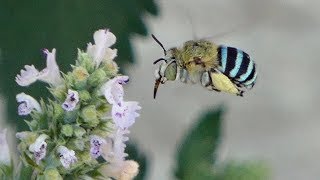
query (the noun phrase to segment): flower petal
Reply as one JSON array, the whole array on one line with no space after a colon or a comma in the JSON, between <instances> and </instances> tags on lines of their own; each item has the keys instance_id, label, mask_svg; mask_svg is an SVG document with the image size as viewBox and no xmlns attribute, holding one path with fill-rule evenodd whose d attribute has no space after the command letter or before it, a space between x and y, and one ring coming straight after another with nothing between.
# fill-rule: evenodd
<instances>
[{"instance_id":1,"label":"flower petal","mask_svg":"<svg viewBox=\"0 0 320 180\"><path fill-rule=\"evenodd\" d=\"M115 124L122 129L125 129L133 125L135 121L136 117L140 116L139 115L136 111L140 110L141 108L138 104L138 102L131 101L129 102L122 102L121 105L115 104L113 105L112 110L112 117Z\"/></svg>"},{"instance_id":2,"label":"flower petal","mask_svg":"<svg viewBox=\"0 0 320 180\"><path fill-rule=\"evenodd\" d=\"M110 61L114 59L117 55L117 49L115 49L107 48L105 52L105 56L104 59L108 61Z\"/></svg>"},{"instance_id":3,"label":"flower petal","mask_svg":"<svg viewBox=\"0 0 320 180\"><path fill-rule=\"evenodd\" d=\"M62 104L62 108L66 110L66 111L70 111L74 110L76 106L79 101L79 96L78 92L70 89L68 89L68 94L64 103Z\"/></svg>"},{"instance_id":4,"label":"flower petal","mask_svg":"<svg viewBox=\"0 0 320 180\"><path fill-rule=\"evenodd\" d=\"M40 72L39 75L39 80L46 82L55 86L56 86L62 83L62 77L61 77L59 68L56 61L56 49L53 49L51 53L48 49L44 49L43 51L46 55L46 63L47 67Z\"/></svg>"},{"instance_id":5,"label":"flower petal","mask_svg":"<svg viewBox=\"0 0 320 180\"><path fill-rule=\"evenodd\" d=\"M35 141L34 143L29 146L29 151L34 153L34 156L37 164L39 164L42 159L46 156L46 151L47 143L44 141L49 137L45 134L41 134Z\"/></svg>"},{"instance_id":6,"label":"flower petal","mask_svg":"<svg viewBox=\"0 0 320 180\"><path fill-rule=\"evenodd\" d=\"M107 29L103 29L96 31L94 34L94 39L95 43L94 45L90 43L87 46L87 52L93 59L97 68L101 63L103 61L109 61L114 59L117 55L117 51L118 50L109 48L111 46L116 42L116 36Z\"/></svg>"},{"instance_id":7,"label":"flower petal","mask_svg":"<svg viewBox=\"0 0 320 180\"><path fill-rule=\"evenodd\" d=\"M122 100L123 102L124 91L122 85L127 83L129 81L129 77L127 76L118 76L114 78L105 83L101 88L101 91L102 93L110 104L121 104Z\"/></svg>"},{"instance_id":8,"label":"flower petal","mask_svg":"<svg viewBox=\"0 0 320 180\"><path fill-rule=\"evenodd\" d=\"M97 158L101 155L102 151L102 145L106 143L106 142L103 138L99 136L93 135L92 137L91 135L90 144L90 153L92 157L96 159Z\"/></svg>"},{"instance_id":9,"label":"flower petal","mask_svg":"<svg viewBox=\"0 0 320 180\"><path fill-rule=\"evenodd\" d=\"M73 150L69 150L67 147L63 146L59 146L57 150L58 154L59 152L60 160L61 164L66 168L67 168L71 167L69 166L75 163L76 161L77 163L77 157L75 155L75 151Z\"/></svg>"},{"instance_id":10,"label":"flower petal","mask_svg":"<svg viewBox=\"0 0 320 180\"><path fill-rule=\"evenodd\" d=\"M94 34L94 40L96 45L103 47L109 47L113 45L116 41L116 37L112 32L111 33L109 29L101 29L97 31Z\"/></svg>"},{"instance_id":11,"label":"flower petal","mask_svg":"<svg viewBox=\"0 0 320 180\"><path fill-rule=\"evenodd\" d=\"M23 69L21 70L20 75L18 74L15 79L17 83L21 86L27 86L33 83L38 80L48 83L54 86L56 86L62 83L62 78L60 74L59 68L56 62L55 56L56 52L56 49L53 49L50 53L49 50L45 49L43 51L46 55L46 63L47 67L41 71L40 72L32 65L25 65L25 70Z\"/></svg>"},{"instance_id":12,"label":"flower petal","mask_svg":"<svg viewBox=\"0 0 320 180\"><path fill-rule=\"evenodd\" d=\"M34 66L35 65L26 65L24 66L25 70L23 68L20 72L20 75L18 74L15 79L18 85L23 86L27 86L35 82L38 78L39 72Z\"/></svg>"},{"instance_id":13,"label":"flower petal","mask_svg":"<svg viewBox=\"0 0 320 180\"><path fill-rule=\"evenodd\" d=\"M18 103L20 103L18 107L18 114L21 115L26 115L30 114L33 109L36 109L36 111L41 112L42 112L40 105L34 98L24 93L19 93L21 94L16 95L16 99Z\"/></svg>"}]
</instances>

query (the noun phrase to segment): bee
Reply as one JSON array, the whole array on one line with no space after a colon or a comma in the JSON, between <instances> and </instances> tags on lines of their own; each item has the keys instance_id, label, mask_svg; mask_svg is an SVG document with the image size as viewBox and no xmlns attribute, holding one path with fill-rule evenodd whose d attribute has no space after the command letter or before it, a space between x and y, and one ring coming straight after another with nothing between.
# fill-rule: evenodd
<instances>
[{"instance_id":1,"label":"bee","mask_svg":"<svg viewBox=\"0 0 320 180\"><path fill-rule=\"evenodd\" d=\"M161 42L152 34L152 38L160 45L164 52L164 57L155 60L153 64L156 64L162 62L155 72L154 98L156 98L157 91L160 84L163 84L167 81L172 81L179 80L185 83L196 83L200 82L202 86L209 90L213 90L219 92L224 92L234 94L238 96L243 96L244 92L252 88L255 84L257 77L256 65L247 53L237 48L219 45L207 40L193 40L185 42L181 48L175 47L166 50Z\"/></svg>"}]
</instances>

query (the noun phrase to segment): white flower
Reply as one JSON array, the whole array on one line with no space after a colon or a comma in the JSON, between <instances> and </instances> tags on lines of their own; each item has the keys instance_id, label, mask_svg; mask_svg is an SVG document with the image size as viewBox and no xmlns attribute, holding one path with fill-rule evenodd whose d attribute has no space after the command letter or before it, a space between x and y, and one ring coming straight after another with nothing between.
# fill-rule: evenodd
<instances>
[{"instance_id":1,"label":"white flower","mask_svg":"<svg viewBox=\"0 0 320 180\"><path fill-rule=\"evenodd\" d=\"M112 49L108 47L112 46L116 41L116 36L107 29L103 29L96 31L94 34L94 38L95 44L93 45L90 43L88 44L87 49L87 53L91 56L92 56L97 68L101 63L103 61L112 61L117 55L117 49Z\"/></svg>"},{"instance_id":2,"label":"white flower","mask_svg":"<svg viewBox=\"0 0 320 180\"><path fill-rule=\"evenodd\" d=\"M118 128L106 139L107 143L103 144L103 151L102 155L104 159L109 163L101 169L101 173L106 175L107 176L112 177L116 179L128 180L132 179L138 174L139 166L135 161L129 160L125 160L125 158L129 155L125 153L125 149L126 147L125 142L129 140L130 139L126 136L130 132L126 129L122 129Z\"/></svg>"},{"instance_id":3,"label":"white flower","mask_svg":"<svg viewBox=\"0 0 320 180\"><path fill-rule=\"evenodd\" d=\"M34 143L29 146L29 151L34 153L34 156L37 164L39 164L42 159L46 156L46 151L47 143L44 141L49 137L45 134L41 134L35 141Z\"/></svg>"},{"instance_id":4,"label":"white flower","mask_svg":"<svg viewBox=\"0 0 320 180\"><path fill-rule=\"evenodd\" d=\"M78 92L70 89L68 89L68 94L66 98L66 99L62 105L62 108L66 110L66 111L70 111L74 110L74 109L79 101L79 96Z\"/></svg>"},{"instance_id":5,"label":"white flower","mask_svg":"<svg viewBox=\"0 0 320 180\"><path fill-rule=\"evenodd\" d=\"M127 161L123 161L123 163L119 164L110 164L103 166L102 167L100 171L103 175L111 177L115 179L122 180L132 180L138 174L139 170L139 164L136 162L132 160L125 160Z\"/></svg>"},{"instance_id":6,"label":"white flower","mask_svg":"<svg viewBox=\"0 0 320 180\"><path fill-rule=\"evenodd\" d=\"M110 104L121 104L121 103L123 100L124 91L122 85L127 83L129 81L129 77L127 76L117 76L105 83L101 88L101 95L102 93Z\"/></svg>"},{"instance_id":7,"label":"white flower","mask_svg":"<svg viewBox=\"0 0 320 180\"><path fill-rule=\"evenodd\" d=\"M18 85L19 84L21 86L27 86L33 83L38 80L39 71L34 67L34 65L26 65L24 66L25 70L23 68L20 72L20 75L18 74L15 79Z\"/></svg>"},{"instance_id":8,"label":"white flower","mask_svg":"<svg viewBox=\"0 0 320 180\"><path fill-rule=\"evenodd\" d=\"M46 55L46 63L47 67L46 68L39 72L34 66L35 65L25 65L25 71L23 68L20 72L20 75L18 74L15 79L17 83L21 86L27 86L33 83L38 80L48 83L54 86L56 86L62 83L62 78L60 74L59 68L56 62L55 56L56 52L56 49L53 49L50 53L49 50L45 49L43 51Z\"/></svg>"},{"instance_id":9,"label":"white flower","mask_svg":"<svg viewBox=\"0 0 320 180\"><path fill-rule=\"evenodd\" d=\"M40 105L34 98L24 93L19 93L21 94L17 94L16 97L17 102L20 103L18 107L18 114L21 115L26 115L30 114L33 109L34 109L39 112L42 112Z\"/></svg>"},{"instance_id":10,"label":"white flower","mask_svg":"<svg viewBox=\"0 0 320 180\"><path fill-rule=\"evenodd\" d=\"M0 145L1 149L0 158L0 164L9 165L11 164L10 153L9 146L7 142L6 135L7 130L5 129L1 131L0 132Z\"/></svg>"},{"instance_id":11,"label":"white flower","mask_svg":"<svg viewBox=\"0 0 320 180\"><path fill-rule=\"evenodd\" d=\"M105 142L102 146L102 156L107 162L115 164L121 164L125 159L128 155L125 151L126 146L125 142L129 140L130 139L126 136L130 133L130 131L126 129L122 129L118 128L107 138L106 139L106 144Z\"/></svg>"},{"instance_id":12,"label":"white flower","mask_svg":"<svg viewBox=\"0 0 320 180\"><path fill-rule=\"evenodd\" d=\"M101 137L94 135L92 137L91 135L90 144L90 153L92 157L96 159L97 158L101 155L102 149L102 145L107 142Z\"/></svg>"},{"instance_id":13,"label":"white flower","mask_svg":"<svg viewBox=\"0 0 320 180\"><path fill-rule=\"evenodd\" d=\"M59 152L60 162L62 163L63 167L68 168L70 167L70 165L75 163L76 161L77 163L77 157L75 155L75 151L71 150L70 150L64 146L59 146L57 150L58 154Z\"/></svg>"},{"instance_id":14,"label":"white flower","mask_svg":"<svg viewBox=\"0 0 320 180\"><path fill-rule=\"evenodd\" d=\"M117 126L122 129L125 129L129 127L134 124L136 117L139 117L139 115L136 111L140 110L141 108L138 104L138 102L133 101L125 102L125 101L120 104L122 105L114 104L112 107L112 113L111 111L112 118L114 122L116 125Z\"/></svg>"}]
</instances>

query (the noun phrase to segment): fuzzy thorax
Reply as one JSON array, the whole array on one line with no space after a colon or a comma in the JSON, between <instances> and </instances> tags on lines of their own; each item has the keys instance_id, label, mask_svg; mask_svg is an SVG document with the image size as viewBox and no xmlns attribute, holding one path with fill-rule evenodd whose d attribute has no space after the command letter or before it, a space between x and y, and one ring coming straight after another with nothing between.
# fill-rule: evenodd
<instances>
[{"instance_id":1,"label":"fuzzy thorax","mask_svg":"<svg viewBox=\"0 0 320 180\"><path fill-rule=\"evenodd\" d=\"M201 40L197 40L199 41L189 41L185 42L182 48L177 49L173 51L174 55L179 63L178 63L181 67L185 67L189 72L198 71L206 71L212 68L217 67L219 63L217 58L218 54L218 46L213 43L209 41Z\"/></svg>"}]
</instances>

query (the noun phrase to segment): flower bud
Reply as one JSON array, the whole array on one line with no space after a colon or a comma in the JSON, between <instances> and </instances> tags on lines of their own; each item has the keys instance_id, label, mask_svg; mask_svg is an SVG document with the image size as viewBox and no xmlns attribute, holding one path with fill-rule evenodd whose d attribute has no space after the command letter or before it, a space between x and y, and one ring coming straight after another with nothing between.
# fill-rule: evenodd
<instances>
[{"instance_id":1,"label":"flower bud","mask_svg":"<svg viewBox=\"0 0 320 180\"><path fill-rule=\"evenodd\" d=\"M89 151L84 151L80 153L79 152L79 156L78 154L80 160L78 161L84 162L86 164L91 164L92 160L93 160L91 156Z\"/></svg>"},{"instance_id":2,"label":"flower bud","mask_svg":"<svg viewBox=\"0 0 320 180\"><path fill-rule=\"evenodd\" d=\"M93 61L89 55L87 53L83 52L79 49L78 50L78 61L80 65L81 66L85 68L89 73L92 73L94 70L95 65Z\"/></svg>"},{"instance_id":3,"label":"flower bud","mask_svg":"<svg viewBox=\"0 0 320 180\"><path fill-rule=\"evenodd\" d=\"M85 148L85 141L84 143L83 139L73 139L70 143L70 148L77 150L83 151Z\"/></svg>"},{"instance_id":4,"label":"flower bud","mask_svg":"<svg viewBox=\"0 0 320 180\"><path fill-rule=\"evenodd\" d=\"M91 96L89 92L85 90L81 90L80 92L79 90L79 98L81 102L86 102L90 100L91 100Z\"/></svg>"},{"instance_id":5,"label":"flower bud","mask_svg":"<svg viewBox=\"0 0 320 180\"><path fill-rule=\"evenodd\" d=\"M90 86L95 87L99 85L105 81L106 77L106 72L102 69L98 69L92 73L88 79L88 83Z\"/></svg>"},{"instance_id":6,"label":"flower bud","mask_svg":"<svg viewBox=\"0 0 320 180\"><path fill-rule=\"evenodd\" d=\"M64 115L64 111L61 105L57 103L52 103L53 109L53 118L56 119L57 119L63 116Z\"/></svg>"},{"instance_id":7,"label":"flower bud","mask_svg":"<svg viewBox=\"0 0 320 180\"><path fill-rule=\"evenodd\" d=\"M110 104L106 103L103 104L102 104L97 108L97 112L98 116L102 118L104 120L107 118L105 117L106 115L107 114L111 111L112 106Z\"/></svg>"},{"instance_id":8,"label":"flower bud","mask_svg":"<svg viewBox=\"0 0 320 180\"><path fill-rule=\"evenodd\" d=\"M73 134L74 132L74 136L78 138L82 138L82 136L86 133L85 129L81 128L83 127L75 126L74 129Z\"/></svg>"},{"instance_id":9,"label":"flower bud","mask_svg":"<svg viewBox=\"0 0 320 180\"><path fill-rule=\"evenodd\" d=\"M61 132L64 136L69 137L71 137L73 133L73 129L71 125L67 124L65 125L63 125L62 128Z\"/></svg>"},{"instance_id":10,"label":"flower bud","mask_svg":"<svg viewBox=\"0 0 320 180\"><path fill-rule=\"evenodd\" d=\"M82 113L82 117L85 123L91 127L96 127L99 123L99 121L97 117L97 112L94 105L89 105L91 106L87 106L83 108Z\"/></svg>"},{"instance_id":11,"label":"flower bud","mask_svg":"<svg viewBox=\"0 0 320 180\"><path fill-rule=\"evenodd\" d=\"M47 180L63 180L62 176L61 176L56 168L49 168L45 170L44 173L44 179Z\"/></svg>"},{"instance_id":12,"label":"flower bud","mask_svg":"<svg viewBox=\"0 0 320 180\"><path fill-rule=\"evenodd\" d=\"M50 88L49 89L50 92L57 100L62 101L66 98L65 92L66 94L67 90L67 89L65 85L61 85L56 87Z\"/></svg>"},{"instance_id":13,"label":"flower bud","mask_svg":"<svg viewBox=\"0 0 320 180\"><path fill-rule=\"evenodd\" d=\"M76 67L75 67L72 73L74 81L73 79L74 88L75 87L77 89L84 89L86 87L87 83L87 79L89 76L89 75L88 71L84 68L80 66Z\"/></svg>"},{"instance_id":14,"label":"flower bud","mask_svg":"<svg viewBox=\"0 0 320 180\"><path fill-rule=\"evenodd\" d=\"M106 61L108 62L104 62L102 67L106 73L108 77L109 76L113 76L112 77L117 75L119 68L117 64L113 61Z\"/></svg>"}]
</instances>

